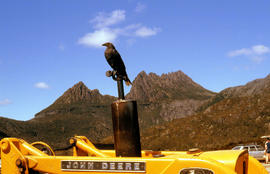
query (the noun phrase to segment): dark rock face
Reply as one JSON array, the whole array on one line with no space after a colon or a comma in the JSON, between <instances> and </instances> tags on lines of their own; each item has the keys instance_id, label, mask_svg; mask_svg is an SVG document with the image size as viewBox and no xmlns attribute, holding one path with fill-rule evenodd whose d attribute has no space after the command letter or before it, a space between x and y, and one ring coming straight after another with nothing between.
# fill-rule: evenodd
<instances>
[{"instance_id":1,"label":"dark rock face","mask_svg":"<svg viewBox=\"0 0 270 174\"><path fill-rule=\"evenodd\" d=\"M194 114L198 107L202 105L205 101L216 94L205 89L196 83L190 78L181 71L165 74L159 76L154 73L147 74L143 71L138 75L133 82L133 85L127 97L128 98L137 100L139 104L139 112L141 127L147 128L147 127L151 126L175 119L185 117Z\"/></svg>"}]
</instances>

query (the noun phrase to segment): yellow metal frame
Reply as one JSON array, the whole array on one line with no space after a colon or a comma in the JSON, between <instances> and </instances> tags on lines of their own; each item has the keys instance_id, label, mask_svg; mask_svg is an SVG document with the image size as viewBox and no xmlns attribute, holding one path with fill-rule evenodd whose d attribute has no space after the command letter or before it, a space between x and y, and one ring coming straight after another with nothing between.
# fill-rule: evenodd
<instances>
[{"instance_id":1,"label":"yellow metal frame","mask_svg":"<svg viewBox=\"0 0 270 174\"><path fill-rule=\"evenodd\" d=\"M51 147L46 143L39 141L35 142L30 144L32 145L30 146L41 145L45 147L50 150L50 151L52 154L52 156L55 156L55 154Z\"/></svg>"},{"instance_id":2,"label":"yellow metal frame","mask_svg":"<svg viewBox=\"0 0 270 174\"><path fill-rule=\"evenodd\" d=\"M207 169L211 171L215 174L243 174L244 170L246 174L253 174L257 173L262 174L267 174L267 172L263 166L255 159L249 156L248 155L247 151L233 151L229 150L208 152L202 152L198 151L192 152L170 151L142 151L142 157L115 157L115 150L98 150L86 137L80 136L76 136L70 140L70 144L74 144L73 151L73 156L49 156L25 141L21 139L13 138L5 138L0 141L0 147L2 163L2 174L16 174L20 173L31 174L33 171L42 173L57 174L72 174L76 173L91 174L106 174L111 173L118 174L122 173L123 174L138 173L138 171L126 169L124 170L99 170L95 171L85 170L79 170L78 164L91 164L94 162L98 162L102 164L110 165L115 168L115 165L124 163L129 164L145 164L145 171L139 171L140 173L155 174L179 174L181 170L190 168L195 169ZM63 169L63 163L66 162L75 165L75 169Z\"/></svg>"}]
</instances>

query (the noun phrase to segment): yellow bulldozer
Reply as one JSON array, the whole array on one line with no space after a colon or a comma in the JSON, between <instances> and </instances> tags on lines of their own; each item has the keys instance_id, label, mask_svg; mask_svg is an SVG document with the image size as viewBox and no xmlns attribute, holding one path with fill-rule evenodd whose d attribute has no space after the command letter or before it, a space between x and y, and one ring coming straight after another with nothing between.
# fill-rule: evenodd
<instances>
[{"instance_id":1,"label":"yellow bulldozer","mask_svg":"<svg viewBox=\"0 0 270 174\"><path fill-rule=\"evenodd\" d=\"M39 142L30 144L21 139L15 138L5 138L0 141L2 165L1 174L75 174L79 173L86 174L130 174L135 173L158 174L266 174L268 173L262 165L257 160L250 156L249 156L247 151L240 151L226 150L203 152L197 149L191 149L188 151L157 151L145 150L141 151L141 157L126 157L116 156L115 150L98 150L85 136L76 136L70 139L70 142L73 146L73 156L55 156L53 151L47 143ZM40 144L46 147L46 150L40 150L34 146Z\"/></svg>"}]
</instances>

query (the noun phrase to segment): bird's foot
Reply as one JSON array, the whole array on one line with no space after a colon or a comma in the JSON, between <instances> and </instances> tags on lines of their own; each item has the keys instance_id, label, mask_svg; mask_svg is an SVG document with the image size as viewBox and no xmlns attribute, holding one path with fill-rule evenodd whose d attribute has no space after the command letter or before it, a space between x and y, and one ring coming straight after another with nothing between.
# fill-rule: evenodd
<instances>
[{"instance_id":1,"label":"bird's foot","mask_svg":"<svg viewBox=\"0 0 270 174\"><path fill-rule=\"evenodd\" d=\"M112 71L110 70L106 72L106 76L108 77L112 77L112 79L117 81L118 79L118 75L116 71L114 70Z\"/></svg>"},{"instance_id":2,"label":"bird's foot","mask_svg":"<svg viewBox=\"0 0 270 174\"><path fill-rule=\"evenodd\" d=\"M106 72L106 76L109 77L111 77L113 74L113 72L109 70L109 71Z\"/></svg>"}]
</instances>

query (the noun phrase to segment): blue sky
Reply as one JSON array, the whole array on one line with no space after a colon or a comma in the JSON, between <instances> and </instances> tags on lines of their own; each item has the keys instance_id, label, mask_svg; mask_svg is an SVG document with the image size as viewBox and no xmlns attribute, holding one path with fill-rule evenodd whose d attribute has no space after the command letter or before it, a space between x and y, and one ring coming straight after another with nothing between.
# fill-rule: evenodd
<instances>
[{"instance_id":1,"label":"blue sky","mask_svg":"<svg viewBox=\"0 0 270 174\"><path fill-rule=\"evenodd\" d=\"M99 45L107 40L113 42L125 62L128 74L132 81L141 70L160 74L181 70L198 83L207 89L218 92L228 87L241 85L258 78L263 78L270 73L270 0L228 0L224 1L208 0L201 1L195 0L176 0L166 1L146 0L142 1L128 0L104 0L98 1L86 0L4 0L0 2L0 116L21 120L27 120L33 118L35 114L51 104L69 88L79 81L83 81L90 89L99 89L102 94L116 95L117 90L114 82L105 76L105 72L110 69L104 57L104 48Z\"/></svg>"}]
</instances>

